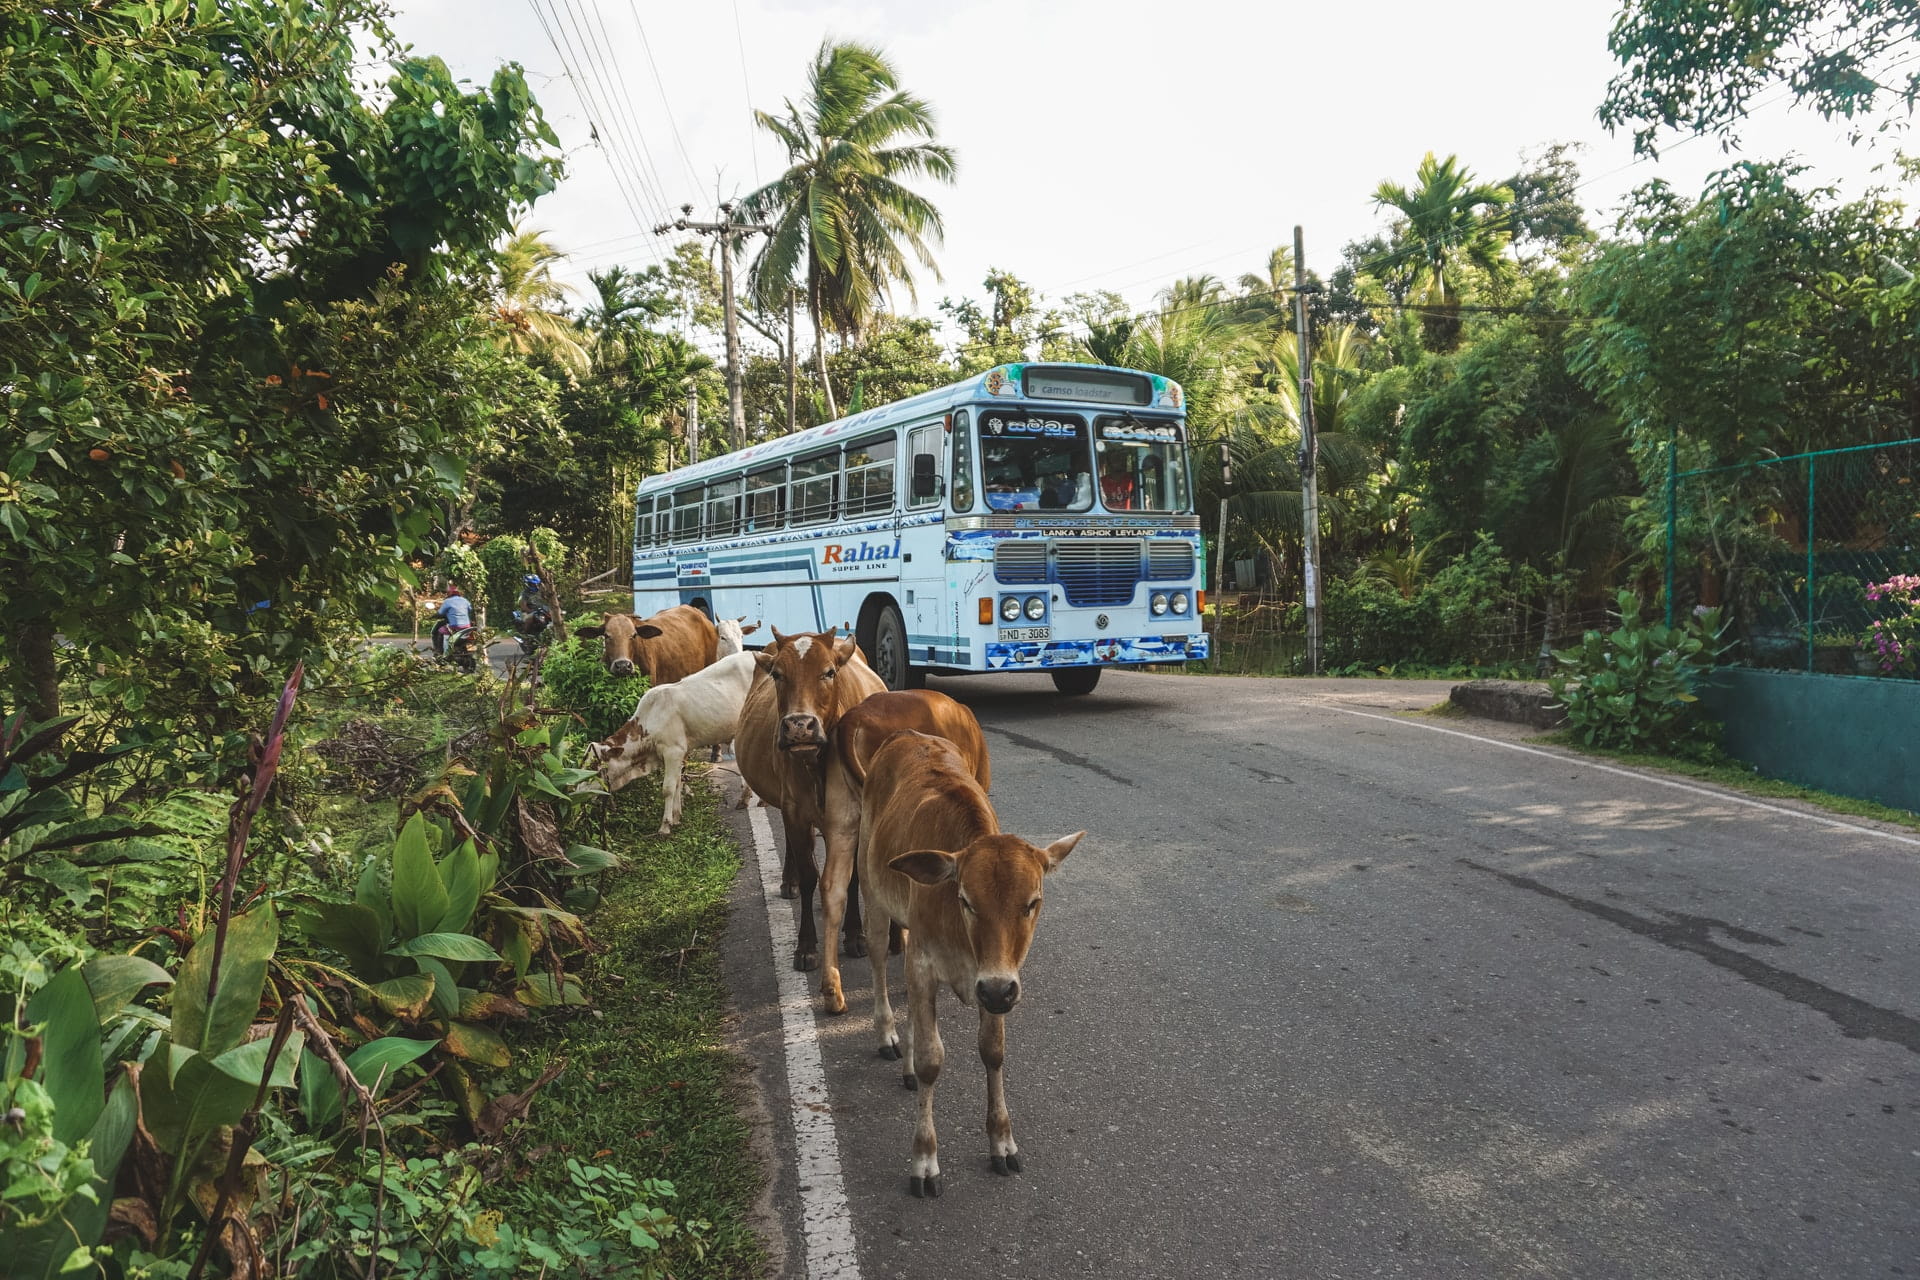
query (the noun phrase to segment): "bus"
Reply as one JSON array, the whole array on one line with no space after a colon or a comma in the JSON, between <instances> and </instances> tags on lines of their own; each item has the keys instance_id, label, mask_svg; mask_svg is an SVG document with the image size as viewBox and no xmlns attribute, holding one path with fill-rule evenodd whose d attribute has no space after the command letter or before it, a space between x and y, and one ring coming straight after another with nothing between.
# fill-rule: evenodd
<instances>
[{"instance_id":1,"label":"bus","mask_svg":"<svg viewBox=\"0 0 1920 1280\"><path fill-rule=\"evenodd\" d=\"M1209 638L1202 628L1204 557L1190 470L1182 387L1159 375L1098 365L1031 363L1001 365L958 383L642 480L637 489L633 565L634 609L641 617L678 604L693 604L712 616L744 616L792 633L850 626L870 663L891 690L923 686L926 675L1046 671L1062 694L1090 694L1106 667L1205 660Z\"/></svg>"}]
</instances>

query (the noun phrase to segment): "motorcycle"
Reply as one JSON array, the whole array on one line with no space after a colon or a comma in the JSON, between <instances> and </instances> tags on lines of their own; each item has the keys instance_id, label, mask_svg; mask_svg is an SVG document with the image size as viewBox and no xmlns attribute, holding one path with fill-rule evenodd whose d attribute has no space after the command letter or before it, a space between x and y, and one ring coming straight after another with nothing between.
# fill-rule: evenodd
<instances>
[{"instance_id":1,"label":"motorcycle","mask_svg":"<svg viewBox=\"0 0 1920 1280\"><path fill-rule=\"evenodd\" d=\"M474 674L478 669L477 634L471 624L450 630L444 637L441 653L441 661L450 664L466 674Z\"/></svg>"},{"instance_id":2,"label":"motorcycle","mask_svg":"<svg viewBox=\"0 0 1920 1280\"><path fill-rule=\"evenodd\" d=\"M544 605L538 605L528 612L515 611L513 615L515 622L515 637L523 656L530 658L547 642L549 631L552 625L552 612Z\"/></svg>"}]
</instances>

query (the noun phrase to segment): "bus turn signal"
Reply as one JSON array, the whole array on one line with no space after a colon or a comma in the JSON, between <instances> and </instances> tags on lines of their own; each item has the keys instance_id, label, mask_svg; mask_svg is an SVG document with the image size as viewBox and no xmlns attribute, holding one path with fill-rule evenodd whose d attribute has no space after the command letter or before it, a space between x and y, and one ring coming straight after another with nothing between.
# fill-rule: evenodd
<instances>
[{"instance_id":1,"label":"bus turn signal","mask_svg":"<svg viewBox=\"0 0 1920 1280\"><path fill-rule=\"evenodd\" d=\"M978 602L979 623L983 625L991 625L994 621L994 605L991 597L981 597Z\"/></svg>"}]
</instances>

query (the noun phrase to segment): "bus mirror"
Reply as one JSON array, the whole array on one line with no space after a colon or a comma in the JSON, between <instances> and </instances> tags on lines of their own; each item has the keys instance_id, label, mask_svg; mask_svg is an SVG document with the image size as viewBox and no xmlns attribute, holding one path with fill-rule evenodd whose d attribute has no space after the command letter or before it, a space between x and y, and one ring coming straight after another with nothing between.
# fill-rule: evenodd
<instances>
[{"instance_id":1,"label":"bus mirror","mask_svg":"<svg viewBox=\"0 0 1920 1280\"><path fill-rule=\"evenodd\" d=\"M912 463L912 495L916 500L936 497L940 495L939 478L936 473L936 457L931 454L915 454Z\"/></svg>"}]
</instances>

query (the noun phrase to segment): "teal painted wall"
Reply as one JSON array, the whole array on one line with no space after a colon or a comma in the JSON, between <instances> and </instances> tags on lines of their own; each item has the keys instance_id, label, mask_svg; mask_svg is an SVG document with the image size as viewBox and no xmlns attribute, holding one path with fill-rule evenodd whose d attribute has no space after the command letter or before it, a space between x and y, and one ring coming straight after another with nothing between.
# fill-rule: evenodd
<instances>
[{"instance_id":1,"label":"teal painted wall","mask_svg":"<svg viewBox=\"0 0 1920 1280\"><path fill-rule=\"evenodd\" d=\"M1911 811L1920 811L1920 681L1869 678L1720 667L1697 691L1708 714L1725 725L1724 744L1729 753L1758 767L1766 775Z\"/></svg>"}]
</instances>

